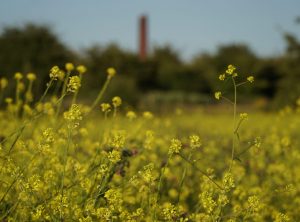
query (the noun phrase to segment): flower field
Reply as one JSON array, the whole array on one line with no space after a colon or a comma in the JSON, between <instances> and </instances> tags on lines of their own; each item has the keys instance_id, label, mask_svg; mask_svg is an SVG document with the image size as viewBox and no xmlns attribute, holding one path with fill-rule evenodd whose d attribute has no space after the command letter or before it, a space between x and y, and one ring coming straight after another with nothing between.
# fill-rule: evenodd
<instances>
[{"instance_id":1,"label":"flower field","mask_svg":"<svg viewBox=\"0 0 300 222\"><path fill-rule=\"evenodd\" d=\"M121 94L103 103L103 96L117 72L112 68L107 69L107 79L92 104L79 104L77 98L86 69L83 65L76 68L69 62L64 69L54 66L50 71L49 80L44 93L40 98L36 98L32 93L36 76L32 73L25 75L16 72L14 80L1 79L1 98L3 102L0 114L0 221L196 221L277 221L300 221L300 103L273 113L253 112L239 112L238 87L244 87L248 84L255 84L253 76L244 77L245 81L236 82L238 75L234 66L230 65L225 72L219 76L219 80L233 82L233 99L224 97L221 91L215 92L215 98L229 103L227 112L217 112L211 113L198 109L192 110L176 110L166 115L157 115L148 111L135 111L124 107ZM4 97L5 89L9 84L16 85L15 98ZM58 85L59 91L53 96L53 89Z\"/></svg>"}]
</instances>

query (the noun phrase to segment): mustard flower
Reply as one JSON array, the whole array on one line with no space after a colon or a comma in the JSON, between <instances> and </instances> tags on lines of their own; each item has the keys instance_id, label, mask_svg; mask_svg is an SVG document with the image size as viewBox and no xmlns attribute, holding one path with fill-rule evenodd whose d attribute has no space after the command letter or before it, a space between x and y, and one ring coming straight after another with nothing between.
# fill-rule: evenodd
<instances>
[{"instance_id":1,"label":"mustard flower","mask_svg":"<svg viewBox=\"0 0 300 222\"><path fill-rule=\"evenodd\" d=\"M69 72L73 71L74 70L74 66L73 63L66 63L65 65L65 69Z\"/></svg>"},{"instance_id":2,"label":"mustard flower","mask_svg":"<svg viewBox=\"0 0 300 222\"><path fill-rule=\"evenodd\" d=\"M1 90L5 89L6 88L8 84L8 80L7 79L3 77L3 78L0 79L0 86Z\"/></svg>"},{"instance_id":3,"label":"mustard flower","mask_svg":"<svg viewBox=\"0 0 300 222\"><path fill-rule=\"evenodd\" d=\"M201 143L200 137L196 135L192 135L189 137L190 141L190 147L193 149L199 148L202 144Z\"/></svg>"},{"instance_id":4,"label":"mustard flower","mask_svg":"<svg viewBox=\"0 0 300 222\"><path fill-rule=\"evenodd\" d=\"M47 129L43 131L43 142L47 143L51 143L54 142L54 132L53 128L47 128Z\"/></svg>"},{"instance_id":5,"label":"mustard flower","mask_svg":"<svg viewBox=\"0 0 300 222\"><path fill-rule=\"evenodd\" d=\"M108 78L111 78L115 76L116 75L116 71L113 67L109 67L108 69L107 67L107 71L106 69L108 76Z\"/></svg>"},{"instance_id":6,"label":"mustard flower","mask_svg":"<svg viewBox=\"0 0 300 222\"><path fill-rule=\"evenodd\" d=\"M235 183L233 177L231 173L225 173L225 175L224 175L222 183L223 183L223 188L226 190L224 191L229 191L233 188L235 187Z\"/></svg>"},{"instance_id":7,"label":"mustard flower","mask_svg":"<svg viewBox=\"0 0 300 222\"><path fill-rule=\"evenodd\" d=\"M178 216L178 214L176 207L173 204L169 203L166 203L163 208L162 211L163 216L166 221L173 221L173 217L174 218Z\"/></svg>"},{"instance_id":8,"label":"mustard flower","mask_svg":"<svg viewBox=\"0 0 300 222\"><path fill-rule=\"evenodd\" d=\"M114 107L119 107L122 103L122 99L120 97L116 96L114 98L113 96L112 102Z\"/></svg>"},{"instance_id":9,"label":"mustard flower","mask_svg":"<svg viewBox=\"0 0 300 222\"><path fill-rule=\"evenodd\" d=\"M143 117L146 119L152 119L153 118L153 114L151 112L147 111L146 111L144 112L143 113Z\"/></svg>"},{"instance_id":10,"label":"mustard flower","mask_svg":"<svg viewBox=\"0 0 300 222\"><path fill-rule=\"evenodd\" d=\"M82 114L80 108L78 104L72 104L71 109L70 107L69 111L64 112L64 119L71 121L81 120L82 118Z\"/></svg>"},{"instance_id":11,"label":"mustard flower","mask_svg":"<svg viewBox=\"0 0 300 222\"><path fill-rule=\"evenodd\" d=\"M219 74L219 80L224 81L226 77L226 75L225 74L221 74L220 76Z\"/></svg>"},{"instance_id":12,"label":"mustard flower","mask_svg":"<svg viewBox=\"0 0 300 222\"><path fill-rule=\"evenodd\" d=\"M248 209L249 211L254 213L259 211L262 207L262 205L260 199L255 195L249 197L247 203L248 205Z\"/></svg>"},{"instance_id":13,"label":"mustard flower","mask_svg":"<svg viewBox=\"0 0 300 222\"><path fill-rule=\"evenodd\" d=\"M74 93L78 91L81 86L81 80L79 76L73 76L69 78L69 82L67 87L67 91L72 92Z\"/></svg>"},{"instance_id":14,"label":"mustard flower","mask_svg":"<svg viewBox=\"0 0 300 222\"><path fill-rule=\"evenodd\" d=\"M15 72L14 78L17 80L21 80L23 77L22 73L18 72L16 74Z\"/></svg>"},{"instance_id":15,"label":"mustard flower","mask_svg":"<svg viewBox=\"0 0 300 222\"><path fill-rule=\"evenodd\" d=\"M235 70L236 70L236 67L233 65L228 65L226 72L228 75L232 75Z\"/></svg>"},{"instance_id":16,"label":"mustard flower","mask_svg":"<svg viewBox=\"0 0 300 222\"><path fill-rule=\"evenodd\" d=\"M182 148L182 144L180 140L176 139L172 139L171 142L171 144L169 148L168 154L171 155L175 153L175 154L180 152L180 151Z\"/></svg>"},{"instance_id":17,"label":"mustard flower","mask_svg":"<svg viewBox=\"0 0 300 222\"><path fill-rule=\"evenodd\" d=\"M53 66L50 70L50 74L49 75L52 80L57 80L60 74L60 70L58 66Z\"/></svg>"},{"instance_id":18,"label":"mustard flower","mask_svg":"<svg viewBox=\"0 0 300 222\"><path fill-rule=\"evenodd\" d=\"M275 217L275 218L274 222L288 222L292 220L285 214L283 213L276 213L274 217Z\"/></svg>"},{"instance_id":19,"label":"mustard flower","mask_svg":"<svg viewBox=\"0 0 300 222\"><path fill-rule=\"evenodd\" d=\"M104 196L107 200L109 203L109 204L117 206L117 205L121 205L123 201L122 198L122 194L120 190L118 189L112 188L106 191Z\"/></svg>"},{"instance_id":20,"label":"mustard flower","mask_svg":"<svg viewBox=\"0 0 300 222\"><path fill-rule=\"evenodd\" d=\"M108 103L103 103L100 105L102 112L109 112L111 109L111 105Z\"/></svg>"},{"instance_id":21,"label":"mustard flower","mask_svg":"<svg viewBox=\"0 0 300 222\"><path fill-rule=\"evenodd\" d=\"M36 79L36 75L33 73L28 73L27 76L26 76L29 81L34 81Z\"/></svg>"},{"instance_id":22,"label":"mustard flower","mask_svg":"<svg viewBox=\"0 0 300 222\"><path fill-rule=\"evenodd\" d=\"M83 65L78 65L80 66L76 66L78 67L76 68L79 73L82 74L86 73L87 70L85 66Z\"/></svg>"},{"instance_id":23,"label":"mustard flower","mask_svg":"<svg viewBox=\"0 0 300 222\"><path fill-rule=\"evenodd\" d=\"M136 116L135 112L131 111L129 111L125 114L127 115L125 116L131 120L136 118Z\"/></svg>"},{"instance_id":24,"label":"mustard flower","mask_svg":"<svg viewBox=\"0 0 300 222\"><path fill-rule=\"evenodd\" d=\"M254 77L252 76L248 76L247 78L247 82L248 81L251 83L255 82L254 81Z\"/></svg>"},{"instance_id":25,"label":"mustard flower","mask_svg":"<svg viewBox=\"0 0 300 222\"><path fill-rule=\"evenodd\" d=\"M241 119L244 120L248 119L248 114L246 113L241 113L240 116Z\"/></svg>"},{"instance_id":26,"label":"mustard flower","mask_svg":"<svg viewBox=\"0 0 300 222\"><path fill-rule=\"evenodd\" d=\"M110 162L114 164L120 161L121 159L121 155L120 151L116 150L112 150L112 151L108 153L108 158Z\"/></svg>"},{"instance_id":27,"label":"mustard flower","mask_svg":"<svg viewBox=\"0 0 300 222\"><path fill-rule=\"evenodd\" d=\"M220 91L216 91L218 92L214 92L216 93L214 94L216 99L219 100L221 98L222 94Z\"/></svg>"},{"instance_id":28,"label":"mustard flower","mask_svg":"<svg viewBox=\"0 0 300 222\"><path fill-rule=\"evenodd\" d=\"M261 138L260 137L256 137L254 141L254 145L255 147L260 148L261 144Z\"/></svg>"},{"instance_id":29,"label":"mustard flower","mask_svg":"<svg viewBox=\"0 0 300 222\"><path fill-rule=\"evenodd\" d=\"M212 213L215 208L217 205L217 203L213 200L212 195L208 192L206 191L204 192L199 195L200 201L203 207L206 211L208 214Z\"/></svg>"}]
</instances>

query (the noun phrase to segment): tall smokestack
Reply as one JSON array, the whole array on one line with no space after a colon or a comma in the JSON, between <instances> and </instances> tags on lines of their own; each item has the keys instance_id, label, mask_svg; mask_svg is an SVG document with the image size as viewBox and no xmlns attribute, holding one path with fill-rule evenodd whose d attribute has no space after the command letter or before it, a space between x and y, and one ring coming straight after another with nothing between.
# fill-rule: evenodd
<instances>
[{"instance_id":1,"label":"tall smokestack","mask_svg":"<svg viewBox=\"0 0 300 222\"><path fill-rule=\"evenodd\" d=\"M142 15L139 20L139 56L140 60L145 61L147 57L147 17L146 15Z\"/></svg>"}]
</instances>

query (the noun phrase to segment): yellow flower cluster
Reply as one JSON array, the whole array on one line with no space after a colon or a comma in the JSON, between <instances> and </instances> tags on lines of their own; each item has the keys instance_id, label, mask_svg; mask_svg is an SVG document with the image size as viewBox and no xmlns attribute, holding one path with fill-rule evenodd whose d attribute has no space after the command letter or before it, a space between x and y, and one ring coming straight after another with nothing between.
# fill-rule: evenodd
<instances>
[{"instance_id":1,"label":"yellow flower cluster","mask_svg":"<svg viewBox=\"0 0 300 222\"><path fill-rule=\"evenodd\" d=\"M182 148L182 144L180 140L176 139L172 139L171 142L171 144L169 148L168 154L170 155L179 153Z\"/></svg>"},{"instance_id":2,"label":"yellow flower cluster","mask_svg":"<svg viewBox=\"0 0 300 222\"><path fill-rule=\"evenodd\" d=\"M81 86L81 80L79 76L73 76L69 78L68 86L67 87L67 91L72 92L74 93L78 91Z\"/></svg>"}]
</instances>

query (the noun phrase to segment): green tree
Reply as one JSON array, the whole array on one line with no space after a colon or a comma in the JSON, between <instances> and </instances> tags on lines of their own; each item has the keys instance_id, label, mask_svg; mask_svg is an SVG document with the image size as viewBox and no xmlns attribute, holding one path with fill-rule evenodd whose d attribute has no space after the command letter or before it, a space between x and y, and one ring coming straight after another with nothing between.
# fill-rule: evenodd
<instances>
[{"instance_id":1,"label":"green tree","mask_svg":"<svg viewBox=\"0 0 300 222\"><path fill-rule=\"evenodd\" d=\"M36 91L40 91L45 88L45 84L48 80L48 73L51 66L56 65L62 66L69 61L74 61L76 57L56 36L49 27L30 24L28 24L23 27L13 27L5 28L0 36L0 74L9 78L13 76L15 72L21 72L25 74L29 72L35 72L38 78L35 85L40 87Z\"/></svg>"}]
</instances>

